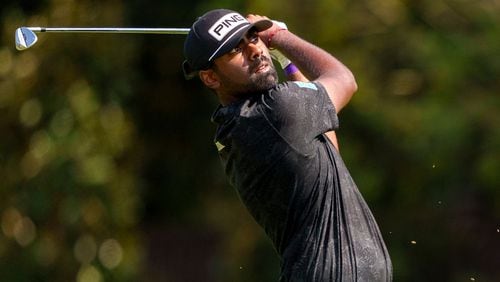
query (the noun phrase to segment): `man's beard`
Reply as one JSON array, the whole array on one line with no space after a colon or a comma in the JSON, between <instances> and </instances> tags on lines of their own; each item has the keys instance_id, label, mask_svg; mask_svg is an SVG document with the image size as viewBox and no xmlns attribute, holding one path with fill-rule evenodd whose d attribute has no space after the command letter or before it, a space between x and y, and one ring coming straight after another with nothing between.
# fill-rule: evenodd
<instances>
[{"instance_id":1,"label":"man's beard","mask_svg":"<svg viewBox=\"0 0 500 282\"><path fill-rule=\"evenodd\" d=\"M262 55L261 57L252 62L248 69L249 73L249 81L246 83L236 83L229 77L220 73L219 74L221 81L225 87L238 96L243 96L254 93L263 92L268 90L276 86L278 81L278 75L274 66L271 59ZM258 73L255 72L257 69L263 62L267 63L269 67L268 72Z\"/></svg>"},{"instance_id":2,"label":"man's beard","mask_svg":"<svg viewBox=\"0 0 500 282\"><path fill-rule=\"evenodd\" d=\"M254 61L252 65L249 67L250 77L250 82L248 86L249 92L257 92L266 91L271 88L275 87L278 81L278 76L275 68L273 64L271 59L263 56L258 59ZM262 62L267 63L269 67L269 71L262 73L257 73L255 72Z\"/></svg>"}]
</instances>

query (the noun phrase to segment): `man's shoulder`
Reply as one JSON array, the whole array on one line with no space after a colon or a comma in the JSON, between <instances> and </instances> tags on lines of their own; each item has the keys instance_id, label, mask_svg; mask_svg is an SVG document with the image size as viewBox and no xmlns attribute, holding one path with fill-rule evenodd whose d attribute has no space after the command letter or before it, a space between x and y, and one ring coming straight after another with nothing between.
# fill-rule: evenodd
<instances>
[{"instance_id":1,"label":"man's shoulder","mask_svg":"<svg viewBox=\"0 0 500 282\"><path fill-rule=\"evenodd\" d=\"M252 117L272 115L279 115L280 112L294 112L294 109L301 103L314 97L313 93L322 91L322 85L316 82L285 81L279 84L265 92L254 95L247 99L241 100L235 103L222 107L220 105L212 116L212 120L219 124L225 121L239 117Z\"/></svg>"},{"instance_id":2,"label":"man's shoulder","mask_svg":"<svg viewBox=\"0 0 500 282\"><path fill-rule=\"evenodd\" d=\"M300 105L311 104L315 104L322 99L323 95L318 95L324 90L320 83L313 82L287 81L279 84L268 92L268 94L264 96L262 100L264 104L273 108L287 112L297 110L297 108L304 108Z\"/></svg>"}]
</instances>

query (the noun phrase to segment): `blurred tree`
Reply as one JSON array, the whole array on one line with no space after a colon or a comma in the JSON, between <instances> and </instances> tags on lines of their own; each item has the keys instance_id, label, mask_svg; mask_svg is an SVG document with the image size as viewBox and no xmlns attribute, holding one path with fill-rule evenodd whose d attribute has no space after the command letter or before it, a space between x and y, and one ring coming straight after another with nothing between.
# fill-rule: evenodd
<instances>
[{"instance_id":1,"label":"blurred tree","mask_svg":"<svg viewBox=\"0 0 500 282\"><path fill-rule=\"evenodd\" d=\"M265 15L286 22L291 30L334 54L354 71L360 91L341 115L340 143L342 155L379 222L393 260L396 281L498 281L500 254L500 183L499 76L500 70L500 7L496 1L479 0L474 2L457 0L423 1L369 0L347 1L186 1L75 1L3 1L0 16L0 127L0 276L2 281L277 281L280 265L273 248L241 204L234 190L228 186L212 143L214 126L208 121L217 101L198 81L184 81L181 72L183 37L151 35L42 35L34 48L23 52L14 51L13 34L17 26L139 26L187 27L206 10L222 7Z\"/></svg>"}]
</instances>

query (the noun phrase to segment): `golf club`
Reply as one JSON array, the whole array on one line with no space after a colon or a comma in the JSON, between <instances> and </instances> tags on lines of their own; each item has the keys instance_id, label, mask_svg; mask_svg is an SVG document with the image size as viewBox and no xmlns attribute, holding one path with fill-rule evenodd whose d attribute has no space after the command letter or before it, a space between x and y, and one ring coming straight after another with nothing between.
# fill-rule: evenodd
<instances>
[{"instance_id":1,"label":"golf club","mask_svg":"<svg viewBox=\"0 0 500 282\"><path fill-rule=\"evenodd\" d=\"M118 28L114 27L96 28L89 28L75 27L71 28L63 27L56 27L52 28L44 27L20 27L16 29L15 36L16 50L24 50L33 46L38 40L36 33L48 32L59 33L118 33L141 34L188 34L190 28Z\"/></svg>"}]
</instances>

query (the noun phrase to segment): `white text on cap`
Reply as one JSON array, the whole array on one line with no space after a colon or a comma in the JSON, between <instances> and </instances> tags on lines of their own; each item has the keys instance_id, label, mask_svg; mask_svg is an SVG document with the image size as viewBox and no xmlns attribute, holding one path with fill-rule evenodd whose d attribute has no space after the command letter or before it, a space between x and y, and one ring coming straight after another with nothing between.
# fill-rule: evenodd
<instances>
[{"instance_id":1,"label":"white text on cap","mask_svg":"<svg viewBox=\"0 0 500 282\"><path fill-rule=\"evenodd\" d=\"M231 13L224 16L215 23L209 29L209 34L213 36L217 41L221 41L224 37L236 27L240 25L240 24L244 22L249 23L244 17L237 13Z\"/></svg>"}]
</instances>

